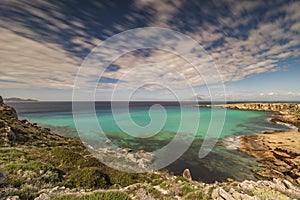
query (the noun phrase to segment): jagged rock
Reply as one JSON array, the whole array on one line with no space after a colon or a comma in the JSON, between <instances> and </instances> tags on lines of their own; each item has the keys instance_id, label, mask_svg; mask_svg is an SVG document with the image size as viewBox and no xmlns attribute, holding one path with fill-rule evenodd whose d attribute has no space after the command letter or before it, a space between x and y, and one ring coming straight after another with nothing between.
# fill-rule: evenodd
<instances>
[{"instance_id":1,"label":"jagged rock","mask_svg":"<svg viewBox=\"0 0 300 200\"><path fill-rule=\"evenodd\" d=\"M215 190L214 188L211 194L211 198L213 199L217 199L219 197L218 190L216 187Z\"/></svg>"},{"instance_id":2,"label":"jagged rock","mask_svg":"<svg viewBox=\"0 0 300 200\"><path fill-rule=\"evenodd\" d=\"M127 154L130 152L132 152L132 149L128 148L123 148L122 150Z\"/></svg>"},{"instance_id":3,"label":"jagged rock","mask_svg":"<svg viewBox=\"0 0 300 200\"><path fill-rule=\"evenodd\" d=\"M247 180L239 184L241 188L245 191L251 191L255 190L254 182L250 181L247 181Z\"/></svg>"},{"instance_id":4,"label":"jagged rock","mask_svg":"<svg viewBox=\"0 0 300 200\"><path fill-rule=\"evenodd\" d=\"M138 151L137 154L141 154L146 153L146 151L142 149Z\"/></svg>"},{"instance_id":5,"label":"jagged rock","mask_svg":"<svg viewBox=\"0 0 300 200\"><path fill-rule=\"evenodd\" d=\"M10 196L5 199L7 200L20 200L19 196Z\"/></svg>"},{"instance_id":6,"label":"jagged rock","mask_svg":"<svg viewBox=\"0 0 300 200\"><path fill-rule=\"evenodd\" d=\"M2 96L0 96L0 106L4 104Z\"/></svg>"},{"instance_id":7,"label":"jagged rock","mask_svg":"<svg viewBox=\"0 0 300 200\"><path fill-rule=\"evenodd\" d=\"M5 121L1 120L0 121L0 128L4 128L6 125Z\"/></svg>"},{"instance_id":8,"label":"jagged rock","mask_svg":"<svg viewBox=\"0 0 300 200\"><path fill-rule=\"evenodd\" d=\"M154 155L152 153L148 152L140 153L139 151L137 154L136 152L136 156L139 158L142 158L143 159L149 163L153 162L154 158Z\"/></svg>"},{"instance_id":9,"label":"jagged rock","mask_svg":"<svg viewBox=\"0 0 300 200\"><path fill-rule=\"evenodd\" d=\"M108 145L112 145L112 141L108 139L104 142Z\"/></svg>"},{"instance_id":10,"label":"jagged rock","mask_svg":"<svg viewBox=\"0 0 300 200\"><path fill-rule=\"evenodd\" d=\"M0 172L0 185L4 183L5 183L6 179L5 175L4 174Z\"/></svg>"},{"instance_id":11,"label":"jagged rock","mask_svg":"<svg viewBox=\"0 0 300 200\"><path fill-rule=\"evenodd\" d=\"M45 193L42 193L40 196L35 198L34 200L50 200L51 199L49 195Z\"/></svg>"},{"instance_id":12,"label":"jagged rock","mask_svg":"<svg viewBox=\"0 0 300 200\"><path fill-rule=\"evenodd\" d=\"M214 189L213 190L211 196L212 199L220 199L224 200L222 199L231 200L235 200L232 196L223 189L219 187L218 187Z\"/></svg>"},{"instance_id":13,"label":"jagged rock","mask_svg":"<svg viewBox=\"0 0 300 200\"><path fill-rule=\"evenodd\" d=\"M192 176L189 169L185 169L183 172L183 177L189 180L192 180Z\"/></svg>"},{"instance_id":14,"label":"jagged rock","mask_svg":"<svg viewBox=\"0 0 300 200\"><path fill-rule=\"evenodd\" d=\"M273 181L275 185L275 188L274 189L283 191L287 189L286 187L281 180L282 179L274 178Z\"/></svg>"},{"instance_id":15,"label":"jagged rock","mask_svg":"<svg viewBox=\"0 0 300 200\"><path fill-rule=\"evenodd\" d=\"M223 189L221 188L220 187L218 192L220 196L224 199L229 200L235 200L232 196Z\"/></svg>"},{"instance_id":16,"label":"jagged rock","mask_svg":"<svg viewBox=\"0 0 300 200\"><path fill-rule=\"evenodd\" d=\"M15 134L11 129L11 127L7 127L6 130L6 137L8 141L14 141L16 139L16 135Z\"/></svg>"},{"instance_id":17,"label":"jagged rock","mask_svg":"<svg viewBox=\"0 0 300 200\"><path fill-rule=\"evenodd\" d=\"M295 187L291 184L293 183L288 182L290 181L284 180L283 179L283 183L286 187L286 188L290 189L294 189Z\"/></svg>"},{"instance_id":18,"label":"jagged rock","mask_svg":"<svg viewBox=\"0 0 300 200\"><path fill-rule=\"evenodd\" d=\"M137 162L137 160L134 154L132 153L128 153L127 155L127 159L128 158L133 162Z\"/></svg>"},{"instance_id":19,"label":"jagged rock","mask_svg":"<svg viewBox=\"0 0 300 200\"><path fill-rule=\"evenodd\" d=\"M238 200L256 200L259 199L254 196L250 196L247 194L243 194L236 191L232 188L229 190L229 192L231 195L233 199Z\"/></svg>"}]
</instances>

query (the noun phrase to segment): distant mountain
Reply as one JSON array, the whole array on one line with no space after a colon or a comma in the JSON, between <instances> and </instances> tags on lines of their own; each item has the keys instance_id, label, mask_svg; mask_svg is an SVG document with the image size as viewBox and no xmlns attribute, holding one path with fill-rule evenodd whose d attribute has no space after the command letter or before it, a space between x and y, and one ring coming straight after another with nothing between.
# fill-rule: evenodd
<instances>
[{"instance_id":1,"label":"distant mountain","mask_svg":"<svg viewBox=\"0 0 300 200\"><path fill-rule=\"evenodd\" d=\"M10 97L12 98L5 98L4 101L7 102L36 102L39 100L29 99L25 99L14 97Z\"/></svg>"}]
</instances>

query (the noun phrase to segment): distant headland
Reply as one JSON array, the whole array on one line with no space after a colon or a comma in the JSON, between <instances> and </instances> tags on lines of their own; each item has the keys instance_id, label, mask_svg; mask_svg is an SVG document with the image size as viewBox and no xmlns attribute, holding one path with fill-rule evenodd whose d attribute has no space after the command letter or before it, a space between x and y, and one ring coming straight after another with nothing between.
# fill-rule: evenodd
<instances>
[{"instance_id":1,"label":"distant headland","mask_svg":"<svg viewBox=\"0 0 300 200\"><path fill-rule=\"evenodd\" d=\"M38 102L38 100L32 99L26 99L14 97L10 97L12 98L4 98L4 102L8 103L11 102Z\"/></svg>"}]
</instances>

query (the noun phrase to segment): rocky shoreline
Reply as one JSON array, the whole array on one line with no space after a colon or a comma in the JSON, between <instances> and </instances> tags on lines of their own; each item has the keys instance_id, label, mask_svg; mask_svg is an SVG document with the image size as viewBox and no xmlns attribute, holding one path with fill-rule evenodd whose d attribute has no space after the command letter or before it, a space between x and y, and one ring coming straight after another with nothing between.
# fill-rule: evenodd
<instances>
[{"instance_id":1,"label":"rocky shoreline","mask_svg":"<svg viewBox=\"0 0 300 200\"><path fill-rule=\"evenodd\" d=\"M299 185L295 184L293 180L289 180L284 177L273 177L266 180L251 181L247 180L240 182L230 179L227 182L208 184L192 180L192 174L187 170L184 171L182 176L174 176L166 172L150 172L146 174L134 174L119 172L104 165L92 156L81 142L75 139L62 137L54 133L50 130L46 128L42 128L25 120L19 120L16 111L11 107L4 104L0 96L0 200L17 200L22 199L49 200L72 199L80 197L88 199L138 199L156 200L165 199L218 199L222 200L227 199L259 200L260 199L300 199L300 193ZM140 159L144 159L145 163L155 158L145 152L132 153L129 149L117 149L118 156L125 156L135 163ZM104 155L116 152L108 147L96 151Z\"/></svg>"},{"instance_id":2,"label":"rocky shoreline","mask_svg":"<svg viewBox=\"0 0 300 200\"><path fill-rule=\"evenodd\" d=\"M300 133L296 131L276 131L272 132L266 132L263 134L255 134L248 136L241 136L241 145L239 149L244 152L256 157L258 159L260 170L254 171L255 175L260 179L270 180L270 179L278 177L284 178L297 183L300 184Z\"/></svg>"},{"instance_id":3,"label":"rocky shoreline","mask_svg":"<svg viewBox=\"0 0 300 200\"><path fill-rule=\"evenodd\" d=\"M275 112L269 122L276 123L281 123L296 127L297 130L264 132L263 134L255 134L247 136L240 136L240 145L239 150L257 158L259 163L259 169L254 171L255 176L259 179L271 180L278 177L290 180L300 184L300 108L300 104L294 103L245 103L241 104L235 104L221 105L220 107L231 109Z\"/></svg>"},{"instance_id":4,"label":"rocky shoreline","mask_svg":"<svg viewBox=\"0 0 300 200\"><path fill-rule=\"evenodd\" d=\"M228 109L249 110L262 111L273 112L274 114L272 117L271 122L276 123L283 123L291 125L298 128L298 131L300 131L300 104L296 103L238 103L240 104L235 104L217 105L216 107L228 108Z\"/></svg>"}]
</instances>

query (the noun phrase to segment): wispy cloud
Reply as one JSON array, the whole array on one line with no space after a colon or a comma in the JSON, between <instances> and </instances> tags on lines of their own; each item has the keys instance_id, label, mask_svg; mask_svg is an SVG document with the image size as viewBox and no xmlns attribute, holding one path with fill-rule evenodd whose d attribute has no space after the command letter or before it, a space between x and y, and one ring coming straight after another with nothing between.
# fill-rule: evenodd
<instances>
[{"instance_id":1,"label":"wispy cloud","mask_svg":"<svg viewBox=\"0 0 300 200\"><path fill-rule=\"evenodd\" d=\"M239 81L251 75L282 70L286 60L300 57L300 1L273 1L268 4L261 1L250 2L218 1L199 2L193 1L165 1L143 0L123 3L88 3L77 5L72 5L73 10L63 1L55 5L49 2L19 1L5 1L1 3L0 46L1 74L0 72L1 88L39 88L72 89L77 71L84 57L98 44L106 38L121 31L142 26L156 26L170 28L185 33L200 43L215 62L225 82ZM125 55L116 60L110 70L105 71L106 80L115 80L113 81L102 81L99 87L101 91L111 90L120 79L124 88L134 87L142 76L141 84L158 78L179 87L185 85L186 80L195 87L205 84L204 80L198 75L191 65L177 55L154 49L143 53L134 52ZM129 78L123 75L136 66L140 66L139 70ZM160 63L151 69L142 66L149 63ZM86 80L93 80L99 76L91 72ZM156 85L150 83L146 88L151 90L160 88ZM211 78L208 82L213 84L213 76ZM209 64L202 69L209 69Z\"/></svg>"}]
</instances>

